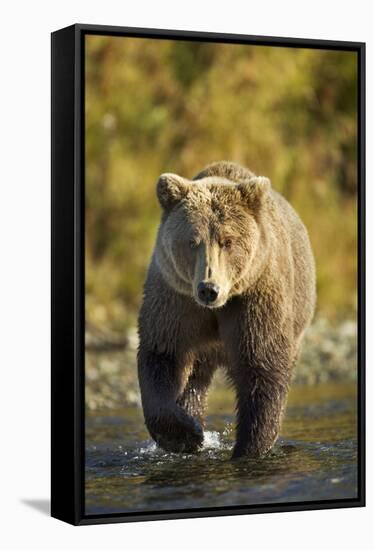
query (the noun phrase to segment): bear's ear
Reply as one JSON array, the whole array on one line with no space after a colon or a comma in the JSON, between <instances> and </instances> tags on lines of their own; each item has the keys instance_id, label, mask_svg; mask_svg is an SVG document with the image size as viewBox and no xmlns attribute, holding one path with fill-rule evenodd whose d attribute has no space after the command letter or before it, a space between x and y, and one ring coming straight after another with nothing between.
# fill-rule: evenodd
<instances>
[{"instance_id":1,"label":"bear's ear","mask_svg":"<svg viewBox=\"0 0 374 550\"><path fill-rule=\"evenodd\" d=\"M186 196L190 186L190 184L188 180L178 175L171 173L163 173L160 177L157 184L157 196L160 204L164 210L169 210L179 202Z\"/></svg>"},{"instance_id":2,"label":"bear's ear","mask_svg":"<svg viewBox=\"0 0 374 550\"><path fill-rule=\"evenodd\" d=\"M253 176L245 182L238 184L238 188L243 200L251 207L258 207L260 206L270 190L271 186L271 182L267 177L259 176Z\"/></svg>"}]
</instances>

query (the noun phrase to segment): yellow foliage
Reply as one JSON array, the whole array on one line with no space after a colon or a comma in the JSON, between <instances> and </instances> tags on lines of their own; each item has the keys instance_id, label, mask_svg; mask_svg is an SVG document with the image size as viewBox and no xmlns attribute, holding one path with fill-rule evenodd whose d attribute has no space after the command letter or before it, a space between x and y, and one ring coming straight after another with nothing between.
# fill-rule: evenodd
<instances>
[{"instance_id":1,"label":"yellow foliage","mask_svg":"<svg viewBox=\"0 0 374 550\"><path fill-rule=\"evenodd\" d=\"M191 177L209 162L223 159L236 161L271 179L274 187L284 194L300 214L309 230L317 262L319 309L332 318L356 309L357 199L357 53L349 52L292 48L202 43L117 37L86 36L86 310L88 319L119 329L133 322L141 297L142 286L153 244L160 213L155 194L155 184L160 172L175 172Z\"/></svg>"}]
</instances>

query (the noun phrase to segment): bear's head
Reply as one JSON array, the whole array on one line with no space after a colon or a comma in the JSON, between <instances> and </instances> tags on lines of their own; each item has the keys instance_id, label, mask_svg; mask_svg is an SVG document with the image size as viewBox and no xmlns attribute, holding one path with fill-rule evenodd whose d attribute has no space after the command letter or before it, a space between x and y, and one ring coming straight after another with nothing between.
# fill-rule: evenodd
<instances>
[{"instance_id":1,"label":"bear's head","mask_svg":"<svg viewBox=\"0 0 374 550\"><path fill-rule=\"evenodd\" d=\"M270 188L270 182L267 178L255 176L249 172L247 176L238 182L216 175L190 180L175 174L167 173L161 175L157 185L157 195L163 210L163 215L158 235L155 257L158 266L168 284L178 292L193 297L198 304L210 308L222 307L231 296L241 293L258 268L258 258L263 257L263 233L261 221L261 212Z\"/></svg>"}]
</instances>

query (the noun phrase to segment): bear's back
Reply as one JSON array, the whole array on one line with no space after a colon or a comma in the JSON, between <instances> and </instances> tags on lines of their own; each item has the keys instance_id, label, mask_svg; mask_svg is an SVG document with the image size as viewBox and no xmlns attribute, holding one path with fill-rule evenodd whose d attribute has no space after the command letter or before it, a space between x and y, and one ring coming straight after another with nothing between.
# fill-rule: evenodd
<instances>
[{"instance_id":1,"label":"bear's back","mask_svg":"<svg viewBox=\"0 0 374 550\"><path fill-rule=\"evenodd\" d=\"M228 179L233 182L239 183L245 181L246 181L255 176L255 174L248 169L243 167L242 166L230 161L218 161L207 166L194 177L193 180L201 179L207 177L215 176Z\"/></svg>"}]
</instances>

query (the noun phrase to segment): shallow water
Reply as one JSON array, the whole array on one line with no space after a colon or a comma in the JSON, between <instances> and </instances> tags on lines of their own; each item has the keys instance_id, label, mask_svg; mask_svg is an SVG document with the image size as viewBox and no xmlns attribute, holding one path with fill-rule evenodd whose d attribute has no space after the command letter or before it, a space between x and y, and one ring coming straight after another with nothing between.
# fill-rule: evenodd
<instances>
[{"instance_id":1,"label":"shallow water","mask_svg":"<svg viewBox=\"0 0 374 550\"><path fill-rule=\"evenodd\" d=\"M273 451L263 459L245 459L230 461L234 435L233 396L227 391L212 392L208 412L204 447L198 455L180 455L164 452L151 441L144 426L141 410L135 406L111 412L110 416L98 413L88 413L86 420L86 514L186 509L226 506L352 498L357 496L356 384L322 384L314 387L296 386L291 392L281 435Z\"/></svg>"}]
</instances>

